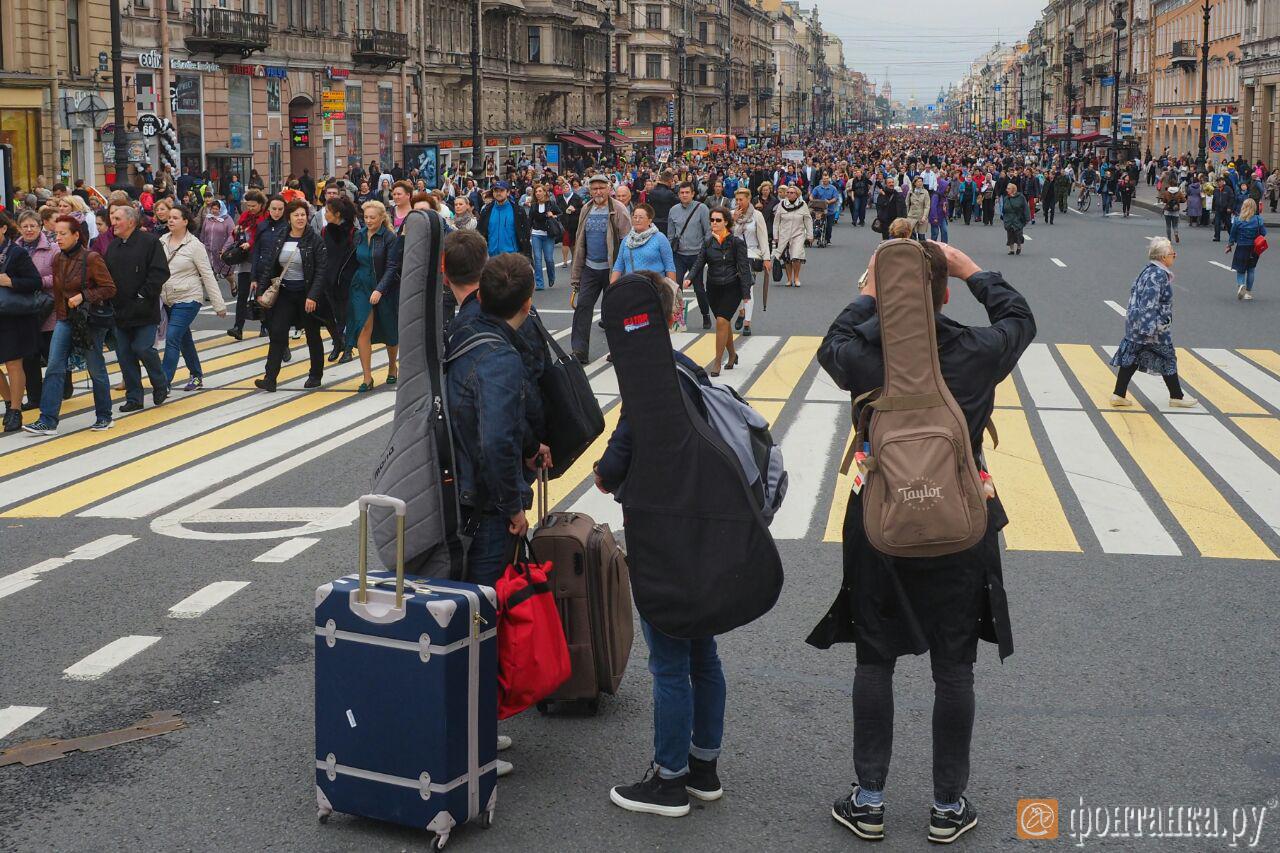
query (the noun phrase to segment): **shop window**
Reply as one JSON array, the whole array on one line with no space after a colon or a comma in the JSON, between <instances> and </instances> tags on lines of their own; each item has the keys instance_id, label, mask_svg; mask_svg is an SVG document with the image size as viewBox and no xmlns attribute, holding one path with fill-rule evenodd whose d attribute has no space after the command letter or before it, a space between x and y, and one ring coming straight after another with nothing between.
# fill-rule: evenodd
<instances>
[{"instance_id":1,"label":"shop window","mask_svg":"<svg viewBox=\"0 0 1280 853\"><path fill-rule=\"evenodd\" d=\"M391 85L380 85L378 91L379 158L384 168L394 162L393 145L393 90Z\"/></svg>"},{"instance_id":2,"label":"shop window","mask_svg":"<svg viewBox=\"0 0 1280 853\"><path fill-rule=\"evenodd\" d=\"M347 158L348 166L361 165L363 157L362 107L362 89L358 86L352 86L349 81L345 87L346 99L346 105L345 112L346 118L348 153Z\"/></svg>"},{"instance_id":3,"label":"shop window","mask_svg":"<svg viewBox=\"0 0 1280 853\"><path fill-rule=\"evenodd\" d=\"M40 125L39 111L22 109L0 109L0 142L12 146L12 178L14 186L26 190L34 186L36 178L41 172Z\"/></svg>"},{"instance_id":4,"label":"shop window","mask_svg":"<svg viewBox=\"0 0 1280 853\"><path fill-rule=\"evenodd\" d=\"M228 88L228 98L229 148L237 151L251 149L252 82L253 78L242 75L231 75L227 78Z\"/></svg>"}]
</instances>

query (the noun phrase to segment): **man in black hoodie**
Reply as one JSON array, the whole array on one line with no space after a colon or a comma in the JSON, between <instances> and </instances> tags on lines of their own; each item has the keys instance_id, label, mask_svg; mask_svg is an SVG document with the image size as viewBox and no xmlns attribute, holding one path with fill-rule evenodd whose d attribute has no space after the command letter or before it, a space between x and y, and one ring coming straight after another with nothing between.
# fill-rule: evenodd
<instances>
[{"instance_id":1,"label":"man in black hoodie","mask_svg":"<svg viewBox=\"0 0 1280 853\"><path fill-rule=\"evenodd\" d=\"M109 244L104 260L117 289L113 302L118 359L126 391L126 401L119 410L126 413L143 409L143 389L139 363L145 366L152 388L154 405L161 405L169 394L169 387L154 343L160 318L160 292L169 275L168 263L157 237L140 228L141 214L134 206L117 205L111 210L110 220L116 239Z\"/></svg>"},{"instance_id":2,"label":"man in black hoodie","mask_svg":"<svg viewBox=\"0 0 1280 853\"><path fill-rule=\"evenodd\" d=\"M679 202L677 196L672 187L675 176L670 170L663 170L658 177L658 182L648 195L647 202L654 210L654 222L660 233L666 234L670 209Z\"/></svg>"}]
</instances>

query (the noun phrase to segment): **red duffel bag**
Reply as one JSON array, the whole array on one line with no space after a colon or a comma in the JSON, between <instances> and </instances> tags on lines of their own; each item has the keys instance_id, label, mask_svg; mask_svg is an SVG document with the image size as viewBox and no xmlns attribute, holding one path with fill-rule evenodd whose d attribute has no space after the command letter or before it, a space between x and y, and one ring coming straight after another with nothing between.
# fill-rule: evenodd
<instances>
[{"instance_id":1,"label":"red duffel bag","mask_svg":"<svg viewBox=\"0 0 1280 853\"><path fill-rule=\"evenodd\" d=\"M551 585L548 581L551 564L538 564L529 556L527 540L521 539L515 557L495 586L498 602L499 719L505 719L521 712L550 695L571 676L571 667L567 643Z\"/></svg>"}]
</instances>

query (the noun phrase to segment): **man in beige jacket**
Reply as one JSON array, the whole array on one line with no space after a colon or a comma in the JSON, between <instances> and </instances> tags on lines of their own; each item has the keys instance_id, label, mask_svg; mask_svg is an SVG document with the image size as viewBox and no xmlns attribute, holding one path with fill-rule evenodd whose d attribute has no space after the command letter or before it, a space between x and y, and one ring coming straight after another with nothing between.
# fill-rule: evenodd
<instances>
[{"instance_id":1,"label":"man in beige jacket","mask_svg":"<svg viewBox=\"0 0 1280 853\"><path fill-rule=\"evenodd\" d=\"M576 297L571 336L571 349L574 357L584 364L588 363L591 324L594 308L608 281L621 241L632 229L630 216L625 206L611 197L611 182L605 174L595 174L589 178L590 203L581 212L574 242L571 286Z\"/></svg>"}]
</instances>

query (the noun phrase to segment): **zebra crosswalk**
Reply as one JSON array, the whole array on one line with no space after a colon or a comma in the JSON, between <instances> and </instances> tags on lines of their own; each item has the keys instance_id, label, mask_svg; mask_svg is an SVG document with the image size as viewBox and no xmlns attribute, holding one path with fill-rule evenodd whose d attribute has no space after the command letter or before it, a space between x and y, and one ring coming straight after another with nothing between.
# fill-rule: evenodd
<instances>
[{"instance_id":1,"label":"zebra crosswalk","mask_svg":"<svg viewBox=\"0 0 1280 853\"><path fill-rule=\"evenodd\" d=\"M1034 343L998 391L994 418L1001 444L985 447L985 456L1011 520L1003 535L1009 550L1262 560L1276 560L1280 530L1280 352L1264 349L1195 348L1178 350L1180 373L1188 392L1202 401L1201 410L1170 409L1162 380L1140 374L1133 379L1133 407L1115 411L1108 405L1114 375L1106 360L1113 350L1090 345ZM333 453L389 423L395 395L384 390L358 395L359 364L329 366L321 391L304 392L305 345L296 341L297 360L283 369L277 394L260 393L251 386L265 356L265 342L206 337L197 342L205 361L205 390L121 418L111 433L90 433L92 397L86 388L71 397L57 437L41 440L18 434L0 438L0 517L149 519L233 482L256 477L299 452ZM772 424L791 473L790 491L771 528L776 539L838 542L848 499L849 480L837 470L852 436L848 398L814 362L820 337L759 335L738 340L741 361L718 380L739 390ZM591 470L622 410L613 366L601 357L586 367L594 390L605 412L606 432L550 489L551 506L585 513L621 528L621 508L595 489ZM673 334L673 344L700 364L713 360L714 336L690 332ZM375 369L386 366L386 353L375 352Z\"/></svg>"}]
</instances>

